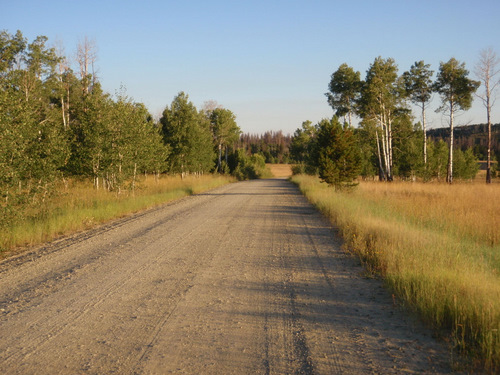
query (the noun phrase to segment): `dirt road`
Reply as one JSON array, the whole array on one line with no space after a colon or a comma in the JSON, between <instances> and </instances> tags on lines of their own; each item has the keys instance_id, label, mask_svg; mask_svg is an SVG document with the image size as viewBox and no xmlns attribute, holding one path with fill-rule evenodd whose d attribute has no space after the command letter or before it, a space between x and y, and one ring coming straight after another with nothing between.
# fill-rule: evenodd
<instances>
[{"instance_id":1,"label":"dirt road","mask_svg":"<svg viewBox=\"0 0 500 375\"><path fill-rule=\"evenodd\" d=\"M305 200L294 186L282 178L233 184L110 224L0 263L0 374L178 374L287 374L448 373L447 353L425 330L394 307L392 298L379 281L363 278L356 261L345 256L331 226Z\"/></svg>"}]
</instances>

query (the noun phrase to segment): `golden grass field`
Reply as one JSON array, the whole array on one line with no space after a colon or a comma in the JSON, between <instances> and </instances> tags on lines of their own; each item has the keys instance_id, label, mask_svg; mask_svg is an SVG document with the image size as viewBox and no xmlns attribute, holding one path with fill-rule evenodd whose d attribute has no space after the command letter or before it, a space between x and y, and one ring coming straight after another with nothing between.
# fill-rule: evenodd
<instances>
[{"instance_id":1,"label":"golden grass field","mask_svg":"<svg viewBox=\"0 0 500 375\"><path fill-rule=\"evenodd\" d=\"M293 167L289 164L266 164L270 170L274 178L275 177L288 177L292 176L292 171L291 167Z\"/></svg>"},{"instance_id":2,"label":"golden grass field","mask_svg":"<svg viewBox=\"0 0 500 375\"><path fill-rule=\"evenodd\" d=\"M453 185L395 182L391 183L361 182L358 188L350 193L340 193L319 182L317 178L306 176L294 176L293 181L298 184L305 195L337 226L345 241L346 249L357 254L371 275L380 275L405 306L418 312L422 318L441 332L447 332L454 351L464 353L493 373L500 370L500 185L480 183L458 183Z\"/></svg>"}]
</instances>

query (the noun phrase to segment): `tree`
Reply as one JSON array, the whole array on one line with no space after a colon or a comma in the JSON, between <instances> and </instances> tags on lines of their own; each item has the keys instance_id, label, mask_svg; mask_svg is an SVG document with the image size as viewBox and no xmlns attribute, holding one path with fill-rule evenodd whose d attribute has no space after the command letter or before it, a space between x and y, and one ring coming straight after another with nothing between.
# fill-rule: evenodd
<instances>
[{"instance_id":1,"label":"tree","mask_svg":"<svg viewBox=\"0 0 500 375\"><path fill-rule=\"evenodd\" d=\"M202 111L197 113L197 120L196 125L191 129L191 133L189 138L188 159L189 163L188 172L200 175L212 171L214 167L215 154L213 144L213 139L210 126L210 122Z\"/></svg>"},{"instance_id":2,"label":"tree","mask_svg":"<svg viewBox=\"0 0 500 375\"><path fill-rule=\"evenodd\" d=\"M207 117L210 117L210 115L214 109L215 110L217 108L224 108L215 100L209 100L204 102L202 111L206 114Z\"/></svg>"},{"instance_id":3,"label":"tree","mask_svg":"<svg viewBox=\"0 0 500 375\"><path fill-rule=\"evenodd\" d=\"M323 120L319 123L319 127L316 144L318 158L317 162L320 178L329 185L337 189L342 189L355 186L354 180L357 178L360 171L360 156L358 146L352 129L348 126L342 127L336 116L330 120Z\"/></svg>"},{"instance_id":4,"label":"tree","mask_svg":"<svg viewBox=\"0 0 500 375\"><path fill-rule=\"evenodd\" d=\"M168 147L163 143L162 138L144 104L133 102L131 98L127 97L123 89L116 102L112 104L110 111L111 113L108 133L108 142L112 146L107 148L108 154L106 159L110 161L106 166L106 181L108 185L119 190L124 182L131 179L131 185L134 190L138 173L158 173L164 170L168 153Z\"/></svg>"},{"instance_id":5,"label":"tree","mask_svg":"<svg viewBox=\"0 0 500 375\"><path fill-rule=\"evenodd\" d=\"M332 74L330 83L329 84L329 92L325 94L327 96L329 105L336 111L335 115L339 117L343 116L345 122L345 116L348 115L348 123L352 126L352 116L355 104L360 94L361 85L360 72L356 72L353 68L344 63Z\"/></svg>"},{"instance_id":6,"label":"tree","mask_svg":"<svg viewBox=\"0 0 500 375\"><path fill-rule=\"evenodd\" d=\"M431 141L428 145L428 162L425 168L423 176L425 180L429 180L434 178L438 180L442 180L446 176L447 172L448 152L448 148L446 142L441 139L435 142Z\"/></svg>"},{"instance_id":7,"label":"tree","mask_svg":"<svg viewBox=\"0 0 500 375\"><path fill-rule=\"evenodd\" d=\"M423 141L421 136L422 132L420 123L414 124L411 117L404 112L395 118L393 126L394 128L394 174L403 179L414 179L425 167L424 161L422 157Z\"/></svg>"},{"instance_id":8,"label":"tree","mask_svg":"<svg viewBox=\"0 0 500 375\"><path fill-rule=\"evenodd\" d=\"M108 166L111 162L110 157L110 150L114 145L110 138L111 118L113 114L113 103L109 95L102 90L98 82L90 94L79 93L81 102L74 109L74 123L70 130L72 141L71 145L72 149L69 168L72 173L93 178L94 187L98 189L101 181L104 188L104 182L110 181ZM112 186L107 184L107 188L111 190Z\"/></svg>"},{"instance_id":9,"label":"tree","mask_svg":"<svg viewBox=\"0 0 500 375\"><path fill-rule=\"evenodd\" d=\"M23 37L22 32L18 30L14 36L10 35L6 30L0 31L0 75L6 75L10 71L14 69L20 62L20 57L24 51L26 47L27 40Z\"/></svg>"},{"instance_id":10,"label":"tree","mask_svg":"<svg viewBox=\"0 0 500 375\"><path fill-rule=\"evenodd\" d=\"M454 149L454 150L454 175L458 178L471 180L475 177L479 168L478 161L474 154L472 149L470 148L464 151L459 148Z\"/></svg>"},{"instance_id":11,"label":"tree","mask_svg":"<svg viewBox=\"0 0 500 375\"><path fill-rule=\"evenodd\" d=\"M433 71L429 69L431 65L423 63L424 61L414 62L409 71L403 73L403 77L406 93L410 98L413 103L419 106L421 110L421 114L423 134L423 144L424 164L427 164L427 146L426 123L425 111L428 103L430 101L433 89L431 78L433 74Z\"/></svg>"},{"instance_id":12,"label":"tree","mask_svg":"<svg viewBox=\"0 0 500 375\"><path fill-rule=\"evenodd\" d=\"M162 135L160 129L151 116L143 103L134 103L130 101L128 106L130 109L132 120L132 149L134 166L134 180L137 172L146 173L153 173L157 176L166 170L166 164L170 151L168 145L164 144Z\"/></svg>"},{"instance_id":13,"label":"tree","mask_svg":"<svg viewBox=\"0 0 500 375\"><path fill-rule=\"evenodd\" d=\"M51 80L54 74L56 59L52 49L45 47L47 37L38 36L32 43L28 44L19 30L14 37L5 32L0 33L0 166L2 172L0 176L0 195L3 203L0 208L0 225L21 214L24 207L40 205L54 191L53 184L67 160L68 150L57 111L53 106L49 94L52 90Z\"/></svg>"},{"instance_id":14,"label":"tree","mask_svg":"<svg viewBox=\"0 0 500 375\"><path fill-rule=\"evenodd\" d=\"M476 91L480 84L480 82L472 80L467 77L469 73L465 67L465 63L461 63L454 58L445 63L441 62L434 88L441 96L442 104L437 110L437 112L447 113L449 117L450 131L450 138L447 174L447 182L451 184L453 180L453 140L454 118L457 111L462 110L467 110L471 107L473 99L472 94Z\"/></svg>"},{"instance_id":15,"label":"tree","mask_svg":"<svg viewBox=\"0 0 500 375\"><path fill-rule=\"evenodd\" d=\"M262 178L269 177L269 172L266 168L265 162L265 158L260 154L256 154L249 156L246 153L244 149L238 149L236 153L237 164L234 170L233 175L239 180L257 179Z\"/></svg>"},{"instance_id":16,"label":"tree","mask_svg":"<svg viewBox=\"0 0 500 375\"><path fill-rule=\"evenodd\" d=\"M169 158L169 170L174 173L179 173L183 176L188 173L193 172L198 173L209 172L212 168L214 158L212 138L210 131L209 123L204 113L198 112L193 103L189 101L189 96L181 91L173 100L170 107L166 107L160 120L164 142L170 147L171 151Z\"/></svg>"},{"instance_id":17,"label":"tree","mask_svg":"<svg viewBox=\"0 0 500 375\"><path fill-rule=\"evenodd\" d=\"M54 72L58 59L54 48L47 48L46 45L48 38L44 36L38 36L33 42L28 45L28 49L26 57L26 61L29 73L32 73L35 78L39 80L46 77Z\"/></svg>"},{"instance_id":18,"label":"tree","mask_svg":"<svg viewBox=\"0 0 500 375\"><path fill-rule=\"evenodd\" d=\"M82 83L83 94L88 94L97 80L95 69L95 63L97 59L97 48L95 40L89 40L87 36L83 40L78 43L76 55L76 59L78 63L80 72L80 79Z\"/></svg>"},{"instance_id":19,"label":"tree","mask_svg":"<svg viewBox=\"0 0 500 375\"><path fill-rule=\"evenodd\" d=\"M57 68L57 83L54 93L56 98L61 107L61 118L62 116L64 130L68 130L70 119L69 113L70 101L70 89L71 87L69 78L72 74L69 64L68 60L64 53L64 48L62 42L58 41L58 44L56 48L56 55L58 59Z\"/></svg>"},{"instance_id":20,"label":"tree","mask_svg":"<svg viewBox=\"0 0 500 375\"><path fill-rule=\"evenodd\" d=\"M487 166L486 183L491 183L491 109L495 101L495 92L498 88L500 84L500 79L496 77L500 71L498 67L500 61L493 49L489 48L481 51L479 60L476 65L475 70L476 75L482 83L484 88L484 93L476 95L483 101L483 103L486 109L487 117L488 134L487 157Z\"/></svg>"},{"instance_id":21,"label":"tree","mask_svg":"<svg viewBox=\"0 0 500 375\"><path fill-rule=\"evenodd\" d=\"M211 125L211 129L218 152L218 159L217 170L220 174L222 171L222 150L225 149L226 161L227 166L227 162L228 146L237 142L241 131L236 122L236 117L230 110L218 107L212 110L209 114L209 118Z\"/></svg>"},{"instance_id":22,"label":"tree","mask_svg":"<svg viewBox=\"0 0 500 375\"><path fill-rule=\"evenodd\" d=\"M317 175L317 158L315 155L315 144L317 132L318 130L317 125L312 125L312 121L304 121L301 128L296 129L292 137L289 149L290 149L290 155L293 162L298 163L292 169L294 174L305 173L312 175Z\"/></svg>"},{"instance_id":23,"label":"tree","mask_svg":"<svg viewBox=\"0 0 500 375\"><path fill-rule=\"evenodd\" d=\"M377 175L380 176L380 168L377 149L378 144L376 140L377 125L375 121L371 121L363 120L358 128L355 129L356 137L359 143L359 147L361 158L361 166L360 175L366 179L374 179Z\"/></svg>"},{"instance_id":24,"label":"tree","mask_svg":"<svg viewBox=\"0 0 500 375\"><path fill-rule=\"evenodd\" d=\"M392 58L384 59L378 57L370 67L361 91L361 96L359 100L359 112L364 122L368 123L372 122L377 124L375 133L377 146L377 152L379 163L379 180L392 181L393 177L393 122L396 115L404 110L397 72L397 66Z\"/></svg>"},{"instance_id":25,"label":"tree","mask_svg":"<svg viewBox=\"0 0 500 375\"><path fill-rule=\"evenodd\" d=\"M311 141L314 137L317 129L313 126L311 121L304 121L301 128L296 129L292 138L290 146L290 154L293 161L304 164L307 163L310 152L310 147Z\"/></svg>"}]
</instances>

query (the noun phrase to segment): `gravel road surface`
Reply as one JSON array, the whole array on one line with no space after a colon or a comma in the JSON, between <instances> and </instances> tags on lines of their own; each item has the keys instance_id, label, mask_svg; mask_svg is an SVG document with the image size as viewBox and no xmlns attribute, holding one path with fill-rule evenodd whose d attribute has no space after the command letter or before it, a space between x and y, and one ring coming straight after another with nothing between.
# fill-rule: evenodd
<instances>
[{"instance_id":1,"label":"gravel road surface","mask_svg":"<svg viewBox=\"0 0 500 375\"><path fill-rule=\"evenodd\" d=\"M297 188L284 179L269 179L232 184L105 225L7 259L0 263L0 374L353 374L450 373L447 350L432 338L432 334L401 311L379 281L365 278L357 261L345 255L333 228L300 194Z\"/></svg>"}]
</instances>

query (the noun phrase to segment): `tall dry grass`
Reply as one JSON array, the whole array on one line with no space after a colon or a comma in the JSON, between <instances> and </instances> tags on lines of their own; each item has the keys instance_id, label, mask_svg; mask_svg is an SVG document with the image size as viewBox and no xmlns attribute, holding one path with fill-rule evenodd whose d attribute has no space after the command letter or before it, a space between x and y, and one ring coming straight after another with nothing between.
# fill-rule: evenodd
<instances>
[{"instance_id":1,"label":"tall dry grass","mask_svg":"<svg viewBox=\"0 0 500 375\"><path fill-rule=\"evenodd\" d=\"M454 185L407 183L361 183L356 191L349 193L337 193L313 177L299 176L293 178L310 201L314 204L337 225L345 240L346 248L356 253L370 272L381 275L389 286L401 299L405 305L419 312L420 316L436 328L450 333L455 351L469 354L471 358L480 362L492 373L500 370L500 186L480 184L458 184Z\"/></svg>"},{"instance_id":2,"label":"tall dry grass","mask_svg":"<svg viewBox=\"0 0 500 375\"><path fill-rule=\"evenodd\" d=\"M110 220L118 218L193 194L198 193L228 183L230 179L222 176L206 175L199 177L187 177L183 179L177 176L162 176L158 178L151 176L143 176L138 182L135 189L118 193L94 189L91 182L87 181L69 180L62 181L55 196L35 211L26 213L24 220L14 223L0 234L0 256L5 255L13 249L26 246L31 246L55 239L59 236L91 228Z\"/></svg>"}]
</instances>

